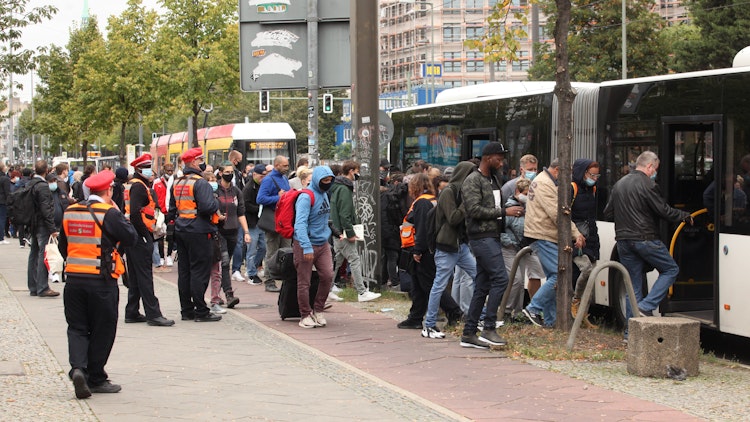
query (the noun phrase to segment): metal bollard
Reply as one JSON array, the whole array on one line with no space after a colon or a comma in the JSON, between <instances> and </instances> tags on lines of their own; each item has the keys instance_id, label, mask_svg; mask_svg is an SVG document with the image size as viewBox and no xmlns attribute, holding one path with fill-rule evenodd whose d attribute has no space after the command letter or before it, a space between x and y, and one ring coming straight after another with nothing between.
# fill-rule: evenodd
<instances>
[{"instance_id":1,"label":"metal bollard","mask_svg":"<svg viewBox=\"0 0 750 422\"><path fill-rule=\"evenodd\" d=\"M515 256L514 259L509 276L509 281L505 291L502 298L500 305L498 309L498 318L502 319L504 315L506 305L509 298L512 285L516 273L519 265L520 259L522 256L533 253L530 246L526 246L519 251Z\"/></svg>"}]
</instances>

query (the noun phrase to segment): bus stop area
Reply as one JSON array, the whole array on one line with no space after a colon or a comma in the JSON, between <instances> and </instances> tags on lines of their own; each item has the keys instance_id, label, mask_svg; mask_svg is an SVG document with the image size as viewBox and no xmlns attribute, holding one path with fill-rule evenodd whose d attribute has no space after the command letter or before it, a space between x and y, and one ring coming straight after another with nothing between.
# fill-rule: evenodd
<instances>
[{"instance_id":1,"label":"bus stop area","mask_svg":"<svg viewBox=\"0 0 750 422\"><path fill-rule=\"evenodd\" d=\"M87 400L76 400L67 373L69 369L63 299L30 297L26 288L26 261L29 249L21 249L15 244L0 246L0 336L0 412L2 420L69 421L230 420L431 420L527 420L688 421L708 419L691 415L676 403L671 407L608 388L508 357L502 352L460 348L457 339L426 340L415 330L397 330L393 319L384 313L374 313L346 303L337 303L327 312L328 327L303 330L295 320L280 321L276 305L277 294L264 292L262 286L235 285L235 293L242 301L219 322L208 324L180 320L176 285L177 271L155 274L155 287L165 316L178 320L174 327L154 327L143 324L124 324L122 311L128 291L121 287L119 332L107 368L111 381L123 386L118 394L96 394ZM704 403L702 407L733 408L729 401L747 400L747 385L734 387L735 397L723 396L724 403ZM683 384L692 394L682 394L694 401L708 392L700 385ZM674 381L643 379L656 389L673 390ZM725 414L715 420L742 418ZM60 292L64 284L49 285Z\"/></svg>"}]
</instances>

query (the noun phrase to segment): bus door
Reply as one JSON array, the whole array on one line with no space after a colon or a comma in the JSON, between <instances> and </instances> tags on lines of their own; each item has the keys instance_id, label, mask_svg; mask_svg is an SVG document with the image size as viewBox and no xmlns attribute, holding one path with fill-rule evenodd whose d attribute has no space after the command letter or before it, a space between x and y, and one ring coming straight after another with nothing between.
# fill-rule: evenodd
<instances>
[{"instance_id":1,"label":"bus door","mask_svg":"<svg viewBox=\"0 0 750 422\"><path fill-rule=\"evenodd\" d=\"M481 153L484 146L488 143L497 141L496 130L495 128L483 128L481 129L467 129L462 131L463 143L462 141L463 149L461 152L462 160L468 160L477 157L481 157Z\"/></svg>"},{"instance_id":2,"label":"bus door","mask_svg":"<svg viewBox=\"0 0 750 422\"><path fill-rule=\"evenodd\" d=\"M704 324L715 325L718 293L716 281L718 277L717 260L717 228L721 212L716 212L721 198L721 185L716 190L721 171L718 151L722 134L722 116L662 117L662 133L664 137L666 155L661 158L658 180L662 190L673 207L689 212L694 215L694 226L667 223L662 225L662 237L680 268L679 275L669 294L660 307L662 313L677 314L699 320Z\"/></svg>"}]
</instances>

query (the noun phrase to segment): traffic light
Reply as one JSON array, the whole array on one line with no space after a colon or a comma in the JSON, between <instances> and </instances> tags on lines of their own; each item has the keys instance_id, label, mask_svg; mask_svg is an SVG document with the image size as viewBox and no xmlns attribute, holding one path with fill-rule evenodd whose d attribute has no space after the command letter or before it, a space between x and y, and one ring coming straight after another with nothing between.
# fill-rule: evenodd
<instances>
[{"instance_id":1,"label":"traffic light","mask_svg":"<svg viewBox=\"0 0 750 422\"><path fill-rule=\"evenodd\" d=\"M324 113L328 114L333 113L333 95L331 94L324 94L323 97L323 113Z\"/></svg>"},{"instance_id":2,"label":"traffic light","mask_svg":"<svg viewBox=\"0 0 750 422\"><path fill-rule=\"evenodd\" d=\"M260 113L269 113L270 109L270 97L269 92L265 90L261 90L259 93L259 109Z\"/></svg>"}]
</instances>

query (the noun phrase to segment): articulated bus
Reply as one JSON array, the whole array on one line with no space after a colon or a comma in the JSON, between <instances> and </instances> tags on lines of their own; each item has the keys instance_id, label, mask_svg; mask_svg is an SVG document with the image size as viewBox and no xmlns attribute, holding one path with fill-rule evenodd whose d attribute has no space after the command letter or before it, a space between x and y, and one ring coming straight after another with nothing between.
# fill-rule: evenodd
<instances>
[{"instance_id":1,"label":"articulated bus","mask_svg":"<svg viewBox=\"0 0 750 422\"><path fill-rule=\"evenodd\" d=\"M240 165L244 167L247 162L272 164L275 157L279 155L289 157L290 164L296 162L296 136L289 123L237 123L198 129L197 134L200 148L203 148L207 164L215 166L227 161L229 152L234 149L242 153L243 159ZM151 149L156 171L166 163L178 164L179 158L184 152L193 147L189 141L187 131L159 136L152 142Z\"/></svg>"},{"instance_id":2,"label":"articulated bus","mask_svg":"<svg viewBox=\"0 0 750 422\"><path fill-rule=\"evenodd\" d=\"M597 192L601 259L618 260L614 237L614 223L603 220L602 212L614 183L633 169L636 157L646 149L657 153L661 161L657 178L662 194L671 206L694 213L695 226L661 223L661 238L672 250L680 269L677 281L660 307L662 315L678 315L698 320L705 326L727 333L750 338L750 285L747 278L750 271L750 136L750 66L607 82L596 84L575 84L573 159L585 157L598 161L602 167ZM557 155L557 101L553 95L554 84L549 82L501 82L447 90L439 94L435 104L394 110L392 114L395 130L390 146L391 162L407 170L415 160L422 159L439 166L453 166L459 161L477 156L486 142L501 141L509 151L505 170L518 167L519 158L526 153L535 153L543 166ZM624 323L624 289L622 277L615 271L603 271L595 282L594 303L610 307L617 318ZM651 271L644 284L652 285L657 273Z\"/></svg>"}]
</instances>

